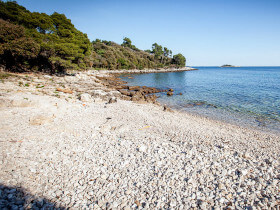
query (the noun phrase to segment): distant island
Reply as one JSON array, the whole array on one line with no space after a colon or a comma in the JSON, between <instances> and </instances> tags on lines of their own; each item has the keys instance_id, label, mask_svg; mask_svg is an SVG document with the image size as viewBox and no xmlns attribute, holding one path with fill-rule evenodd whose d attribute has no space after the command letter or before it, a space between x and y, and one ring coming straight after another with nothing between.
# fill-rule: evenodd
<instances>
[{"instance_id":1,"label":"distant island","mask_svg":"<svg viewBox=\"0 0 280 210\"><path fill-rule=\"evenodd\" d=\"M239 67L241 66L237 66L226 64L224 65L222 65L221 68L226 67Z\"/></svg>"}]
</instances>

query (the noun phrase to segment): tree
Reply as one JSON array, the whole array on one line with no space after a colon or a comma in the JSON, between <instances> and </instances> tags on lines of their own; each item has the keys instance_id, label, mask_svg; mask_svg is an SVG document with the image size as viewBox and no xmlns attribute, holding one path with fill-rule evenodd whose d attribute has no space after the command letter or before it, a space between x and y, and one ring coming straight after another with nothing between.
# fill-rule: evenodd
<instances>
[{"instance_id":1,"label":"tree","mask_svg":"<svg viewBox=\"0 0 280 210\"><path fill-rule=\"evenodd\" d=\"M52 72L63 71L68 68L74 68L78 69L85 68L87 64L89 65L88 58L91 53L91 44L86 34L83 33L76 29L69 19L68 20L64 14L60 14L55 12L50 16L44 13L33 12L32 13L16 3L17 2L3 2L0 0L0 18L14 24L20 25L25 33L20 35L26 37L22 43L18 43L18 47L23 47L23 43L26 41L33 42L33 46L38 45L39 52L34 59L33 63L37 63L39 69L44 70L46 69ZM12 46L12 41L8 41L6 45ZM22 59L17 59L17 62L23 62ZM23 49L27 49L27 44ZM22 57L21 51L17 51L21 55ZM15 51L12 55L16 56ZM10 30L14 30L11 26ZM5 62L2 59L1 62ZM22 64L17 66L23 66Z\"/></svg>"},{"instance_id":2,"label":"tree","mask_svg":"<svg viewBox=\"0 0 280 210\"><path fill-rule=\"evenodd\" d=\"M164 48L164 56L167 57L171 57L172 55L172 51L165 47Z\"/></svg>"},{"instance_id":3,"label":"tree","mask_svg":"<svg viewBox=\"0 0 280 210\"><path fill-rule=\"evenodd\" d=\"M180 53L173 56L173 58L172 63L180 67L184 67L186 64L186 58Z\"/></svg>"},{"instance_id":4,"label":"tree","mask_svg":"<svg viewBox=\"0 0 280 210\"><path fill-rule=\"evenodd\" d=\"M155 56L156 59L160 59L163 54L163 50L161 45L159 45L156 43L155 42L152 46L152 52Z\"/></svg>"},{"instance_id":5,"label":"tree","mask_svg":"<svg viewBox=\"0 0 280 210\"><path fill-rule=\"evenodd\" d=\"M138 47L137 49L135 45L132 45L132 41L127 37L126 36L123 40L123 44L122 42L121 46L130 48L131 49L137 51L139 51Z\"/></svg>"},{"instance_id":6,"label":"tree","mask_svg":"<svg viewBox=\"0 0 280 210\"><path fill-rule=\"evenodd\" d=\"M4 64L8 70L17 71L27 70L28 68L32 68L35 64L35 59L38 55L40 50L40 46L31 38L26 35L24 27L16 25L0 19L0 53L1 55L0 60L0 64Z\"/></svg>"},{"instance_id":7,"label":"tree","mask_svg":"<svg viewBox=\"0 0 280 210\"><path fill-rule=\"evenodd\" d=\"M123 40L122 46L131 48L132 42L128 37L125 37Z\"/></svg>"}]
</instances>

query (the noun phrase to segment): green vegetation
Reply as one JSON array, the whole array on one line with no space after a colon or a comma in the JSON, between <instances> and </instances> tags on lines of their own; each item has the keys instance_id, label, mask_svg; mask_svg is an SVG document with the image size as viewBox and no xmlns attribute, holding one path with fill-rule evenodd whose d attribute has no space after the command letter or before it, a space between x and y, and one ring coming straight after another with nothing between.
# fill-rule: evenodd
<instances>
[{"instance_id":1,"label":"green vegetation","mask_svg":"<svg viewBox=\"0 0 280 210\"><path fill-rule=\"evenodd\" d=\"M181 67L185 66L186 61L185 57L181 54L180 53L178 54L173 56L173 61L176 65Z\"/></svg>"},{"instance_id":2,"label":"green vegetation","mask_svg":"<svg viewBox=\"0 0 280 210\"><path fill-rule=\"evenodd\" d=\"M92 42L93 50L91 57L91 67L98 69L133 69L156 68L160 68L181 67L185 66L185 59L182 54L174 55L172 59L172 51L165 47L164 48L156 43L152 44L152 50L148 50L144 51L140 50L134 46L129 38L125 37L122 44L120 45L111 41L102 40L98 39Z\"/></svg>"},{"instance_id":3,"label":"green vegetation","mask_svg":"<svg viewBox=\"0 0 280 210\"><path fill-rule=\"evenodd\" d=\"M84 34L76 29L69 19L66 18L64 14L53 13L51 16L44 13L31 12L14 2L4 2L0 1L0 55L1 53L0 63L8 69L12 71L24 71L28 70L37 71L63 72L66 68L86 68L90 53L91 53L91 44L86 34Z\"/></svg>"},{"instance_id":4,"label":"green vegetation","mask_svg":"<svg viewBox=\"0 0 280 210\"><path fill-rule=\"evenodd\" d=\"M172 51L155 43L152 46L152 50L143 51L138 49L129 38L125 37L121 45L108 41L97 39L91 43L86 34L83 33L76 29L69 19L67 19L65 15L54 12L51 16L44 13L32 12L12 1L4 2L0 0L0 65L11 71L42 71L54 73L57 72L62 73L67 69L85 69L89 67L97 69L132 69L155 68L161 68L180 67L185 66L185 58L181 53L172 57Z\"/></svg>"}]
</instances>

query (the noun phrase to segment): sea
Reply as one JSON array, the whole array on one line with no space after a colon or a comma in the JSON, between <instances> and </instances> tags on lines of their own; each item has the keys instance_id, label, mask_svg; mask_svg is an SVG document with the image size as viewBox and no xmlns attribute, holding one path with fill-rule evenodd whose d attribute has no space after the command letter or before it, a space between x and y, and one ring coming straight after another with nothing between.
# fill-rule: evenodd
<instances>
[{"instance_id":1,"label":"sea","mask_svg":"<svg viewBox=\"0 0 280 210\"><path fill-rule=\"evenodd\" d=\"M166 93L159 93L158 101L161 103L183 112L187 112L196 115L201 115L213 119L223 121L234 124L249 127L280 134L280 67L271 66L259 66L231 67L223 68L216 66L195 66L199 70L190 71L163 73L135 74L124 74L120 77L128 83L128 85L156 87L162 89L170 88L174 90L174 96L167 96Z\"/></svg>"}]
</instances>

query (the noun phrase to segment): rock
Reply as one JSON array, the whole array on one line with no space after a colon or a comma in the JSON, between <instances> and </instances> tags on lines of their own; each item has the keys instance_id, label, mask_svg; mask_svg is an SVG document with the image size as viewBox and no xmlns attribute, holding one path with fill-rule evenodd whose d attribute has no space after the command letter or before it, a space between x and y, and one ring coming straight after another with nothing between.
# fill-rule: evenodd
<instances>
[{"instance_id":1,"label":"rock","mask_svg":"<svg viewBox=\"0 0 280 210\"><path fill-rule=\"evenodd\" d=\"M170 88L168 91L173 92L174 92L174 90Z\"/></svg>"},{"instance_id":2,"label":"rock","mask_svg":"<svg viewBox=\"0 0 280 210\"><path fill-rule=\"evenodd\" d=\"M126 90L119 90L119 91L122 95L129 96L130 96L130 92Z\"/></svg>"},{"instance_id":3,"label":"rock","mask_svg":"<svg viewBox=\"0 0 280 210\"><path fill-rule=\"evenodd\" d=\"M130 195L131 193L131 191L130 190L126 190L125 193L126 195Z\"/></svg>"},{"instance_id":4,"label":"rock","mask_svg":"<svg viewBox=\"0 0 280 210\"><path fill-rule=\"evenodd\" d=\"M153 95L146 96L144 97L147 102L151 103L155 103L157 98L157 96L153 94Z\"/></svg>"},{"instance_id":5,"label":"rock","mask_svg":"<svg viewBox=\"0 0 280 210\"><path fill-rule=\"evenodd\" d=\"M2 100L2 102L0 102L0 108L1 106L3 107L7 106L8 107L29 107L34 105L34 102L30 101L28 98L24 98L22 99L16 99L9 101L11 100Z\"/></svg>"},{"instance_id":6,"label":"rock","mask_svg":"<svg viewBox=\"0 0 280 210\"><path fill-rule=\"evenodd\" d=\"M170 113L171 109L166 105L163 106L163 111L169 111Z\"/></svg>"},{"instance_id":7,"label":"rock","mask_svg":"<svg viewBox=\"0 0 280 210\"><path fill-rule=\"evenodd\" d=\"M173 94L173 92L169 91L167 92L167 96L172 96Z\"/></svg>"},{"instance_id":8,"label":"rock","mask_svg":"<svg viewBox=\"0 0 280 210\"><path fill-rule=\"evenodd\" d=\"M110 91L108 94L113 97L120 97L121 95L122 94L118 91Z\"/></svg>"},{"instance_id":9,"label":"rock","mask_svg":"<svg viewBox=\"0 0 280 210\"><path fill-rule=\"evenodd\" d=\"M47 75L42 76L47 79L52 79L54 77Z\"/></svg>"},{"instance_id":10,"label":"rock","mask_svg":"<svg viewBox=\"0 0 280 210\"><path fill-rule=\"evenodd\" d=\"M53 122L54 118L54 116L38 115L37 116L31 117L29 121L30 124L33 125L42 125L44 124Z\"/></svg>"},{"instance_id":11,"label":"rock","mask_svg":"<svg viewBox=\"0 0 280 210\"><path fill-rule=\"evenodd\" d=\"M121 98L123 100L130 101L131 99L131 97L124 95L122 95Z\"/></svg>"},{"instance_id":12,"label":"rock","mask_svg":"<svg viewBox=\"0 0 280 210\"><path fill-rule=\"evenodd\" d=\"M135 204L139 207L140 207L140 203L137 199L135 202Z\"/></svg>"},{"instance_id":13,"label":"rock","mask_svg":"<svg viewBox=\"0 0 280 210\"><path fill-rule=\"evenodd\" d=\"M91 95L87 93L84 93L80 95L79 99L83 102L91 102L92 100L92 99Z\"/></svg>"},{"instance_id":14,"label":"rock","mask_svg":"<svg viewBox=\"0 0 280 210\"><path fill-rule=\"evenodd\" d=\"M147 146L143 145L142 144L139 148L139 151L142 152L146 152L147 148Z\"/></svg>"},{"instance_id":15,"label":"rock","mask_svg":"<svg viewBox=\"0 0 280 210\"><path fill-rule=\"evenodd\" d=\"M112 103L116 103L117 102L117 98L115 97L111 97L113 98L110 98L108 103L111 104Z\"/></svg>"},{"instance_id":16,"label":"rock","mask_svg":"<svg viewBox=\"0 0 280 210\"><path fill-rule=\"evenodd\" d=\"M95 90L91 92L91 94L94 98L98 97L96 98L101 98L103 100L107 100L110 94L108 93L103 90Z\"/></svg>"},{"instance_id":17,"label":"rock","mask_svg":"<svg viewBox=\"0 0 280 210\"><path fill-rule=\"evenodd\" d=\"M170 205L171 207L175 207L176 205L176 201L175 200L171 200Z\"/></svg>"},{"instance_id":18,"label":"rock","mask_svg":"<svg viewBox=\"0 0 280 210\"><path fill-rule=\"evenodd\" d=\"M72 94L74 92L72 90L68 89L57 88L56 90L60 92Z\"/></svg>"},{"instance_id":19,"label":"rock","mask_svg":"<svg viewBox=\"0 0 280 210\"><path fill-rule=\"evenodd\" d=\"M139 91L140 90L140 86L129 86L128 89L131 90L138 90Z\"/></svg>"}]
</instances>

